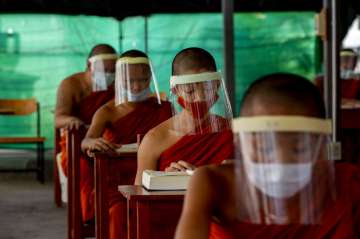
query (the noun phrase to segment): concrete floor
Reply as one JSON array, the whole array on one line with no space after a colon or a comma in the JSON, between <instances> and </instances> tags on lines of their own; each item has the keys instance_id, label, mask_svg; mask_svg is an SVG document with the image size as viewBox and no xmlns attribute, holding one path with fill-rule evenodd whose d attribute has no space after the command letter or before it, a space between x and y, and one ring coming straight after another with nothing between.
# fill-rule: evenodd
<instances>
[{"instance_id":1,"label":"concrete floor","mask_svg":"<svg viewBox=\"0 0 360 239\"><path fill-rule=\"evenodd\" d=\"M43 185L37 182L32 174L24 175L2 174L0 180L0 239L66 239L66 208L56 208L53 199L53 187L51 182L48 182Z\"/></svg>"},{"instance_id":2,"label":"concrete floor","mask_svg":"<svg viewBox=\"0 0 360 239\"><path fill-rule=\"evenodd\" d=\"M0 239L67 239L67 212L66 208L56 208L54 203L53 194L52 171L52 150L46 153L46 161L45 163L46 169L45 173L46 183L41 185L35 178L35 173L0 173ZM35 156L33 152L24 151L6 152L0 149L0 168L22 168L33 167L35 163Z\"/></svg>"}]
</instances>

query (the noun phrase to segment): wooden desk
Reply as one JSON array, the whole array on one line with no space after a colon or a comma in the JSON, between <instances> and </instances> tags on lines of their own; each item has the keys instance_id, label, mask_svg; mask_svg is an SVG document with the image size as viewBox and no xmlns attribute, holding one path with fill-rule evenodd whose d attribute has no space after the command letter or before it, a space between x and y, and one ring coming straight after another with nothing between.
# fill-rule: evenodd
<instances>
[{"instance_id":1,"label":"wooden desk","mask_svg":"<svg viewBox=\"0 0 360 239\"><path fill-rule=\"evenodd\" d=\"M116 190L116 185L125 185L132 184L135 179L137 167L137 152L123 152L117 155L113 155L111 156L105 153L95 153L95 201L96 223L96 239L109 239L109 233L109 189L113 184L115 188L111 190ZM125 237L120 235L121 239ZM115 172L113 169L110 168L115 168ZM110 181L112 182L110 186Z\"/></svg>"},{"instance_id":2,"label":"wooden desk","mask_svg":"<svg viewBox=\"0 0 360 239\"><path fill-rule=\"evenodd\" d=\"M119 192L123 195L126 200L127 206L127 239L164 239L173 238L178 221L180 217L185 193L185 191L148 191L140 186L118 186Z\"/></svg>"},{"instance_id":3,"label":"wooden desk","mask_svg":"<svg viewBox=\"0 0 360 239\"><path fill-rule=\"evenodd\" d=\"M0 115L11 115L15 114L15 111L13 109L7 108L0 108Z\"/></svg>"},{"instance_id":4,"label":"wooden desk","mask_svg":"<svg viewBox=\"0 0 360 239\"><path fill-rule=\"evenodd\" d=\"M341 109L340 118L341 128L341 132L340 137L341 135L342 151L342 160L353 164L360 165L360 151L359 147L360 139L360 102L357 100L345 99L347 100L342 99L343 103Z\"/></svg>"},{"instance_id":5,"label":"wooden desk","mask_svg":"<svg viewBox=\"0 0 360 239\"><path fill-rule=\"evenodd\" d=\"M360 108L342 108L341 111L341 128L344 129L360 129Z\"/></svg>"}]
</instances>

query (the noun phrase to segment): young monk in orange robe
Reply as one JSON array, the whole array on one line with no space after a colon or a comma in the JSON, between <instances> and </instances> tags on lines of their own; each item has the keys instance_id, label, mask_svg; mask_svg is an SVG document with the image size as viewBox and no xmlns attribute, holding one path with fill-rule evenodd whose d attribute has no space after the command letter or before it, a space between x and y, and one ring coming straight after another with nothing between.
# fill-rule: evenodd
<instances>
[{"instance_id":1,"label":"young monk in orange robe","mask_svg":"<svg viewBox=\"0 0 360 239\"><path fill-rule=\"evenodd\" d=\"M114 97L114 89L110 87L107 91L92 92L92 85L90 67L90 63L88 60L86 71L74 74L63 80L60 85L57 92L57 99L55 113L55 125L57 129L65 128L70 129L75 128L77 129L84 125L89 125L93 116L97 109ZM111 46L104 44L98 44L91 51L88 58L89 59L94 56L105 54L116 54L116 51ZM67 177L67 167L68 163L66 151L66 136L62 134L60 143L61 151L61 164L63 172Z\"/></svg>"},{"instance_id":2,"label":"young monk in orange robe","mask_svg":"<svg viewBox=\"0 0 360 239\"><path fill-rule=\"evenodd\" d=\"M193 169L198 166L209 164L219 164L227 159L233 158L232 135L230 128L230 120L221 116L210 113L210 108L219 101L219 90L220 82L211 80L219 80L210 78L191 83L181 82L172 89L178 103L183 109L171 118L153 129L146 134L140 146L138 154L138 167L135 184L141 185L142 172L147 169L155 170L178 171L189 169ZM187 48L178 53L174 58L172 67L173 76L178 77L188 76L196 78L206 75L210 77L216 73L216 64L211 54L204 50L199 48ZM192 121L194 129L189 129L186 122ZM226 108L222 104L220 108Z\"/></svg>"},{"instance_id":3,"label":"young monk in orange robe","mask_svg":"<svg viewBox=\"0 0 360 239\"><path fill-rule=\"evenodd\" d=\"M346 99L360 99L360 80L359 82L360 75L354 73L357 63L358 58L356 53L351 49L342 49L340 52L340 74L341 82L340 80L341 86L341 98ZM319 89L322 95L323 94L324 80L323 75L318 75L320 76L316 77L314 83Z\"/></svg>"},{"instance_id":4,"label":"young monk in orange robe","mask_svg":"<svg viewBox=\"0 0 360 239\"><path fill-rule=\"evenodd\" d=\"M280 238L285 239L311 238L320 239L347 239L359 237L360 215L360 172L358 168L345 163L335 165L335 174L337 197L333 202L329 193L320 198L324 201L315 201L308 198L307 205L328 205L319 212L321 223L307 225L298 223L280 224L258 224L239 220L237 212L243 204L237 204L237 190L240 190L236 182L235 165L231 164L218 166L204 167L196 170L190 182L185 201L180 221L178 225L175 238L198 239L206 238L219 239L237 238L252 239L276 239ZM325 110L320 94L314 86L305 79L289 74L273 74L254 83L247 92L242 103L241 116L299 116L325 118ZM289 207L288 209L292 218L296 218L299 213L298 209ZM313 175L321 173L321 167L319 171L314 169ZM310 180L314 181L314 175ZM293 150L293 154L298 153Z\"/></svg>"},{"instance_id":5,"label":"young monk in orange robe","mask_svg":"<svg viewBox=\"0 0 360 239\"><path fill-rule=\"evenodd\" d=\"M210 107L192 113L206 115L200 124L194 125L200 130L196 130L190 135L179 135L173 126L175 117L173 117L157 126L146 134L140 146L138 154L138 170L135 182L137 184L141 184L141 175L143 170L148 169L175 171L188 169L207 164L219 164L225 160L233 157L232 136L229 126L229 120L217 115L213 115L208 113ZM178 53L173 62L173 74L177 75L207 72L212 72L216 71L216 67L214 59L209 53L202 49L198 48L189 48ZM123 228L126 227L126 221L123 221L124 205L120 198L113 198L110 211L110 239L118 238L122 233ZM213 132L212 126L216 126L218 132ZM191 113L187 111L186 114Z\"/></svg>"},{"instance_id":6,"label":"young monk in orange robe","mask_svg":"<svg viewBox=\"0 0 360 239\"><path fill-rule=\"evenodd\" d=\"M115 153L114 150L124 144L136 143L138 134L144 135L152 128L171 117L171 106L169 102L163 101L159 102L160 98L151 97L149 90L151 79L151 70L146 54L136 50L130 50L121 55L118 62L127 59L132 61L140 58L147 61L148 63L135 63L128 66L127 72L130 77L125 81L130 83L128 88L131 87L131 94L136 94L141 96L140 98L133 96L117 106L114 99L103 106L95 113L93 121L82 143L82 148L84 152L99 151L111 153ZM83 220L86 221L94 218L94 171L92 162L82 158L81 163L82 170L87 172L81 179L80 185L81 193L81 201ZM114 163L111 167L109 172L110 178L109 194L110 207L118 195L117 188L119 180L124 176L117 173L118 166ZM124 184L133 182L135 175L128 182L121 180Z\"/></svg>"}]
</instances>

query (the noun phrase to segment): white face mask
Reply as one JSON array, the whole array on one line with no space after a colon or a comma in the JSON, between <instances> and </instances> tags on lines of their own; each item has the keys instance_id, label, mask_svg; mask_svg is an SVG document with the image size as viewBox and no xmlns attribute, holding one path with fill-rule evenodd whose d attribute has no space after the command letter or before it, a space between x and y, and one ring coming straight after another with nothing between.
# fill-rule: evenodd
<instances>
[{"instance_id":1,"label":"white face mask","mask_svg":"<svg viewBox=\"0 0 360 239\"><path fill-rule=\"evenodd\" d=\"M292 197L306 186L309 182L311 178L312 172L312 163L297 163L291 164L269 163L255 163L250 160L245 160L245 167L249 181L258 189L263 193L271 197L283 199Z\"/></svg>"},{"instance_id":2,"label":"white face mask","mask_svg":"<svg viewBox=\"0 0 360 239\"><path fill-rule=\"evenodd\" d=\"M122 95L126 95L128 100L128 101L133 102L138 102L146 100L149 96L150 92L150 88L149 87L145 89L138 93L133 93L129 90L122 89L124 90L121 91L123 91Z\"/></svg>"},{"instance_id":3,"label":"white face mask","mask_svg":"<svg viewBox=\"0 0 360 239\"><path fill-rule=\"evenodd\" d=\"M340 75L341 79L348 79L353 77L353 70L349 69L345 69L347 70L342 70L340 71Z\"/></svg>"},{"instance_id":4,"label":"white face mask","mask_svg":"<svg viewBox=\"0 0 360 239\"><path fill-rule=\"evenodd\" d=\"M107 90L108 86L112 84L114 82L115 78L115 73L111 73L105 72L106 73L94 71L92 76L93 82L93 91L100 91Z\"/></svg>"}]
</instances>

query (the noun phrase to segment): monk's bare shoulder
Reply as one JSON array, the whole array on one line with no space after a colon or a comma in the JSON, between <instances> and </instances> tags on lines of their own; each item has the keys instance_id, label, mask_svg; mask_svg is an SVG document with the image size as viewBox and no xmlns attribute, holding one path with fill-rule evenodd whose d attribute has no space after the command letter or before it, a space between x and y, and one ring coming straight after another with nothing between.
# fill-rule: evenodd
<instances>
[{"instance_id":1,"label":"monk's bare shoulder","mask_svg":"<svg viewBox=\"0 0 360 239\"><path fill-rule=\"evenodd\" d=\"M171 128L171 124L172 118L171 118L164 121L150 130L148 132L145 137L154 142L165 141L169 136L169 131Z\"/></svg>"},{"instance_id":2,"label":"monk's bare shoulder","mask_svg":"<svg viewBox=\"0 0 360 239\"><path fill-rule=\"evenodd\" d=\"M124 117L136 109L134 106L127 105L125 104L115 105L115 101L116 100L112 99L106 103L102 106L100 107L98 111L105 117L112 123L114 123L120 119L120 118Z\"/></svg>"},{"instance_id":3,"label":"monk's bare shoulder","mask_svg":"<svg viewBox=\"0 0 360 239\"><path fill-rule=\"evenodd\" d=\"M70 96L78 101L83 97L85 96L85 91L88 89L86 89L84 81L85 77L85 72L80 72L72 75L64 79L60 84L58 88L58 95L63 96L69 97Z\"/></svg>"},{"instance_id":4,"label":"monk's bare shoulder","mask_svg":"<svg viewBox=\"0 0 360 239\"><path fill-rule=\"evenodd\" d=\"M116 109L114 104L114 100L110 100L99 108L96 112L94 117L99 117L104 121L112 121L113 116Z\"/></svg>"},{"instance_id":5,"label":"monk's bare shoulder","mask_svg":"<svg viewBox=\"0 0 360 239\"><path fill-rule=\"evenodd\" d=\"M230 222L235 220L236 215L234 214L235 210L235 196L234 191L235 187L234 164L230 163L217 166L213 165L205 166L199 168L195 170L194 177L191 181L196 181L191 183L196 185L200 185L198 190L203 190L203 192L207 192L207 198L211 198L210 202L209 200L211 210L213 213L212 215L214 219L226 222Z\"/></svg>"},{"instance_id":6,"label":"monk's bare shoulder","mask_svg":"<svg viewBox=\"0 0 360 239\"><path fill-rule=\"evenodd\" d=\"M62 81L60 84L60 88L61 87L69 88L69 90L73 90L75 89L82 88L82 82L85 77L85 73L83 72L79 72L69 76L63 80Z\"/></svg>"},{"instance_id":7,"label":"monk's bare shoulder","mask_svg":"<svg viewBox=\"0 0 360 239\"><path fill-rule=\"evenodd\" d=\"M228 186L233 170L232 165L222 165L218 166L214 165L208 165L197 168L191 178L189 185L189 196L190 200L198 200L197 198L201 195L206 194L206 196L202 199L207 201L202 203L205 203L211 205L212 210L219 211L218 205L225 203L223 195L229 195L229 191Z\"/></svg>"},{"instance_id":8,"label":"monk's bare shoulder","mask_svg":"<svg viewBox=\"0 0 360 239\"><path fill-rule=\"evenodd\" d=\"M178 140L171 137L170 128L171 130L171 118L161 123L147 132L143 139L139 150L149 151L151 149L152 155L153 153L154 158L158 159L162 152L166 150L169 147L175 142Z\"/></svg>"},{"instance_id":9,"label":"monk's bare shoulder","mask_svg":"<svg viewBox=\"0 0 360 239\"><path fill-rule=\"evenodd\" d=\"M234 183L234 164L233 162L229 162L221 165L211 165L200 167L200 168L196 170L200 174L203 179L208 181L209 184L214 186L214 190L224 190L224 185L233 185Z\"/></svg>"}]
</instances>

